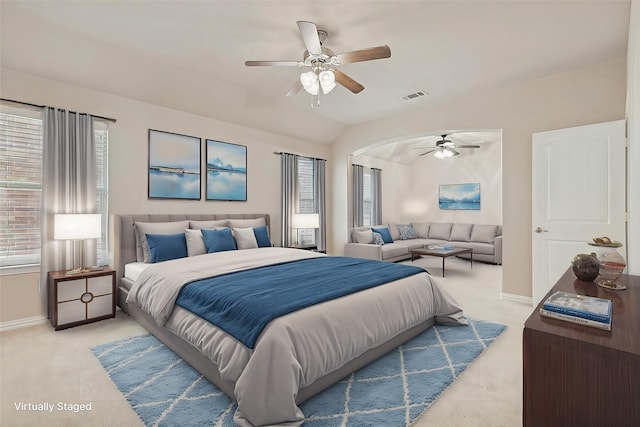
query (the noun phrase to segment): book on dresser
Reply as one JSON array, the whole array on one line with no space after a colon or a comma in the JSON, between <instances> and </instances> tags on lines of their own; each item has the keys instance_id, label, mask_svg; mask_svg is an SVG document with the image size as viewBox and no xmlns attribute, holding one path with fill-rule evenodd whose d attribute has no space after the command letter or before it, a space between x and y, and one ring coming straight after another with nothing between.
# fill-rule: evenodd
<instances>
[{"instance_id":1,"label":"book on dresser","mask_svg":"<svg viewBox=\"0 0 640 427\"><path fill-rule=\"evenodd\" d=\"M550 296L543 304L539 311L542 316L554 318L574 323L597 328L609 331L611 330L611 321L612 305L610 300L571 293L567 292L557 291Z\"/></svg>"}]
</instances>

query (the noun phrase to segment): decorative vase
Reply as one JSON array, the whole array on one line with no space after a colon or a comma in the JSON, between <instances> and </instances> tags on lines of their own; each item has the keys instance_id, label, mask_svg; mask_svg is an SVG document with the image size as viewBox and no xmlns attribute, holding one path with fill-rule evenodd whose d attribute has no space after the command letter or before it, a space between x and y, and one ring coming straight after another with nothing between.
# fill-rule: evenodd
<instances>
[{"instance_id":1,"label":"decorative vase","mask_svg":"<svg viewBox=\"0 0 640 427\"><path fill-rule=\"evenodd\" d=\"M590 282L594 280L598 276L600 268L600 264L595 253L589 254L579 254L575 256L572 262L572 268L574 273L579 280Z\"/></svg>"},{"instance_id":2,"label":"decorative vase","mask_svg":"<svg viewBox=\"0 0 640 427\"><path fill-rule=\"evenodd\" d=\"M618 242L606 245L598 244L593 244L593 246L597 246L597 258L600 264L599 272L599 276L596 283L600 286L610 289L626 289L626 286L618 281L618 280L626 266L626 262L623 256L618 253L617 248L623 245Z\"/></svg>"}]
</instances>

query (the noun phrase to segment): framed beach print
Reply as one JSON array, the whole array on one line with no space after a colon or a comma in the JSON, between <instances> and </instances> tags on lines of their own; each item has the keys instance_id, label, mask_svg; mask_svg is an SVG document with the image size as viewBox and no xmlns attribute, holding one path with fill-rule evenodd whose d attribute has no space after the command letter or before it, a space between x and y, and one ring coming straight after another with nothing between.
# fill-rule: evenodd
<instances>
[{"instance_id":1,"label":"framed beach print","mask_svg":"<svg viewBox=\"0 0 640 427\"><path fill-rule=\"evenodd\" d=\"M200 200L201 196L201 139L196 137L149 129L148 193L148 199L177 199Z\"/></svg>"},{"instance_id":2,"label":"framed beach print","mask_svg":"<svg viewBox=\"0 0 640 427\"><path fill-rule=\"evenodd\" d=\"M235 201L247 201L247 146L206 139L206 200Z\"/></svg>"},{"instance_id":3,"label":"framed beach print","mask_svg":"<svg viewBox=\"0 0 640 427\"><path fill-rule=\"evenodd\" d=\"M439 185L439 208L445 210L480 210L480 183L466 183L464 184L455 184Z\"/></svg>"}]
</instances>

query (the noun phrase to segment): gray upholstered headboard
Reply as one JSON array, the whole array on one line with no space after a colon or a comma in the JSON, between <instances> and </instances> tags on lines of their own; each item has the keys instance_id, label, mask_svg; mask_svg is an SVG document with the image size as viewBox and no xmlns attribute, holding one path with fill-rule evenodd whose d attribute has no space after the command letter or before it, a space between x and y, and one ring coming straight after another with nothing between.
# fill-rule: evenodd
<instances>
[{"instance_id":1,"label":"gray upholstered headboard","mask_svg":"<svg viewBox=\"0 0 640 427\"><path fill-rule=\"evenodd\" d=\"M135 222L167 222L189 220L209 220L232 219L251 219L264 217L268 228L270 232L270 218L269 214L260 214L145 214L123 215L113 215L111 223L113 226L113 231L111 240L113 243L113 252L112 256L113 262L112 268L116 269L116 276L117 286L119 286L120 279L124 274L124 268L125 264L136 261L136 257Z\"/></svg>"}]
</instances>

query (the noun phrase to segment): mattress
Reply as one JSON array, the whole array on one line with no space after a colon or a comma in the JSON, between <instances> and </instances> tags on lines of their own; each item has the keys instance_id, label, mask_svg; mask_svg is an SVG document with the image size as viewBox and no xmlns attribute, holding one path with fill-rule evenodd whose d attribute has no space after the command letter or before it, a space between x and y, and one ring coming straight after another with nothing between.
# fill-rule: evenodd
<instances>
[{"instance_id":1,"label":"mattress","mask_svg":"<svg viewBox=\"0 0 640 427\"><path fill-rule=\"evenodd\" d=\"M152 264L141 262L133 262L125 265L124 270L124 276L134 282L137 280L140 275L145 269Z\"/></svg>"}]
</instances>

